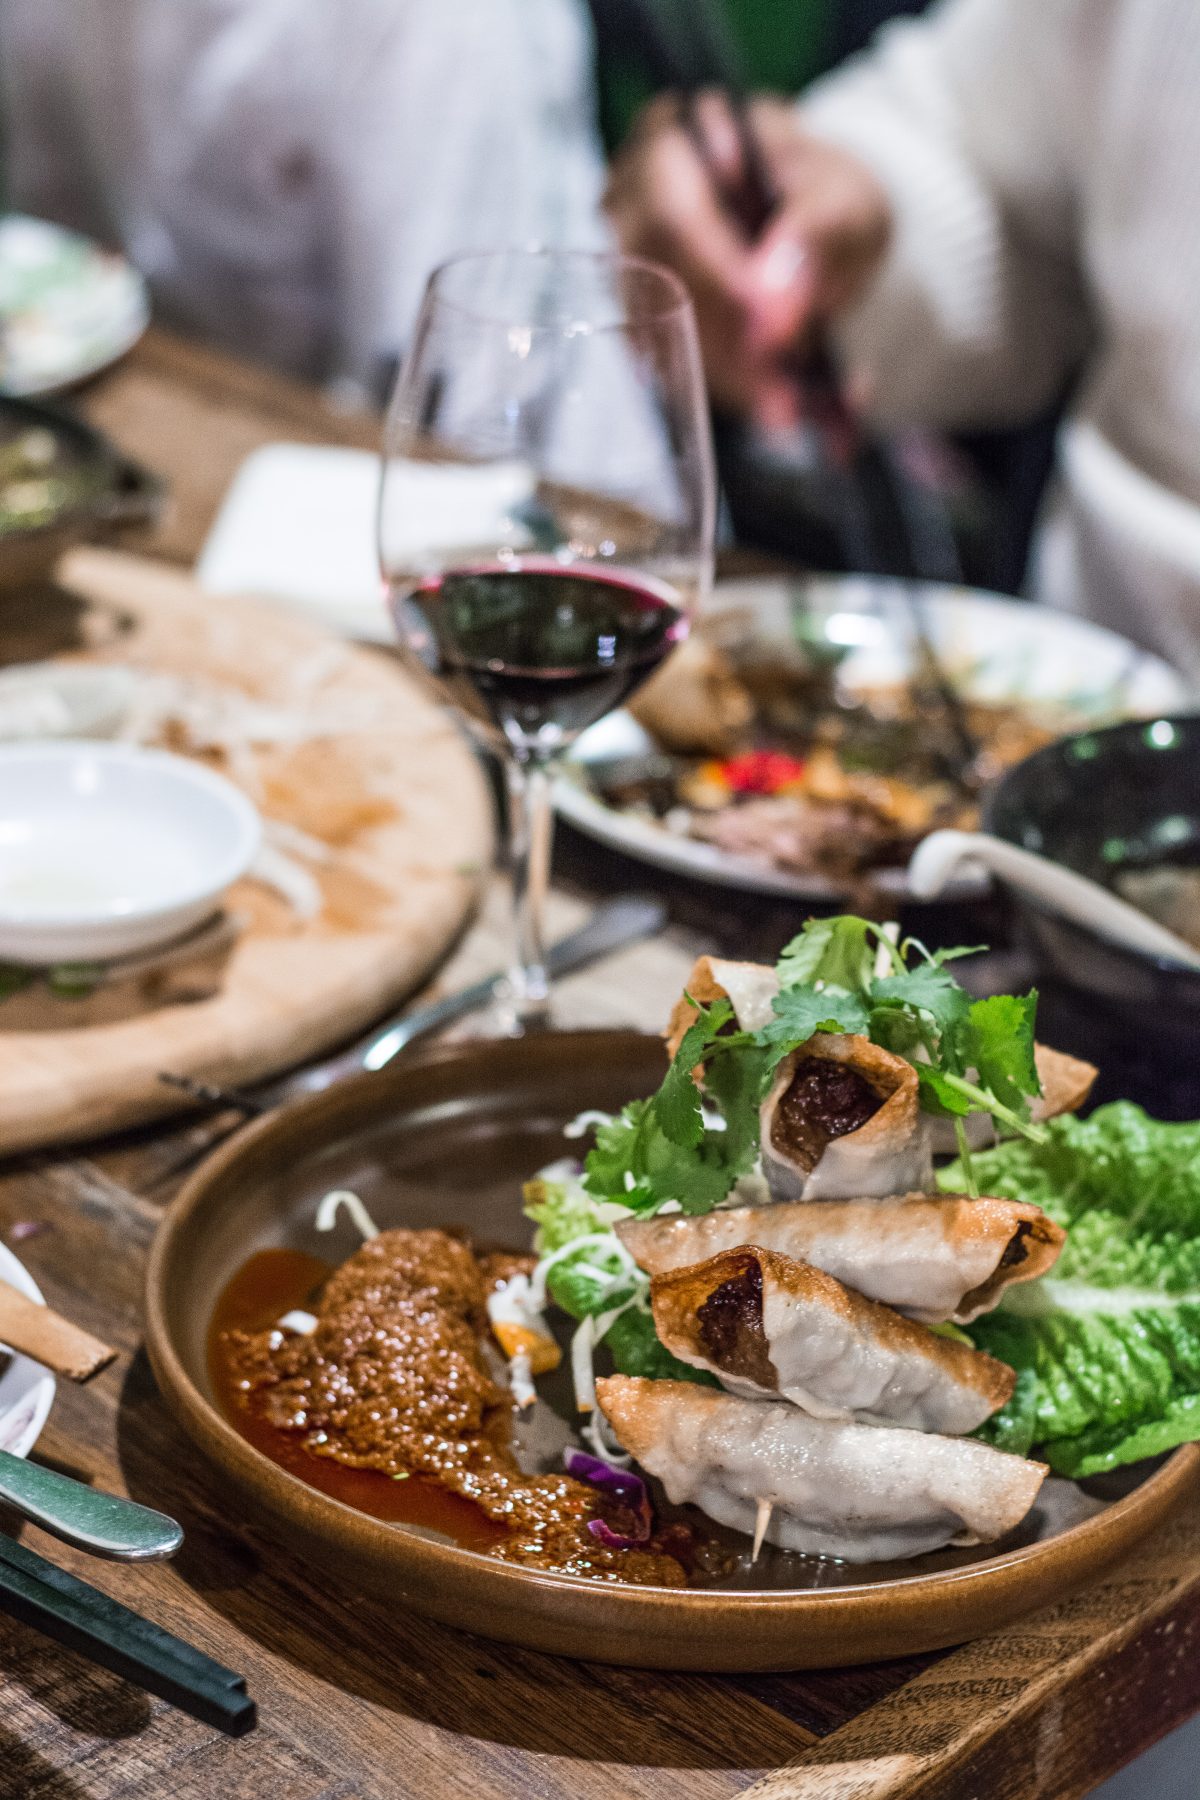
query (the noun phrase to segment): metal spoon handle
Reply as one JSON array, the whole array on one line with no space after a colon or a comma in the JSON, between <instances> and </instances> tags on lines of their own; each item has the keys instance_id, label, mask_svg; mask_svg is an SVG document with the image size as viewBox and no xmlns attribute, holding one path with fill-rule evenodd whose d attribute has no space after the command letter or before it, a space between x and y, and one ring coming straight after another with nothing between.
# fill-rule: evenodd
<instances>
[{"instance_id":1,"label":"metal spoon handle","mask_svg":"<svg viewBox=\"0 0 1200 1800\"><path fill-rule=\"evenodd\" d=\"M158 1560L172 1556L183 1540L182 1528L169 1516L124 1498L90 1488L86 1484L0 1450L0 1502L9 1505L38 1526L67 1543L104 1558L129 1561Z\"/></svg>"}]
</instances>

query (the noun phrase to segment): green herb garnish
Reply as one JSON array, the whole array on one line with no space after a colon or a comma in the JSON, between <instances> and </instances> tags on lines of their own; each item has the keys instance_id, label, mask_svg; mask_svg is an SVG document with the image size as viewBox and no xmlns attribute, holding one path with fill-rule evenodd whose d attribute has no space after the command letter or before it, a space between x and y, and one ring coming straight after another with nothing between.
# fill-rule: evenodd
<instances>
[{"instance_id":1,"label":"green herb garnish","mask_svg":"<svg viewBox=\"0 0 1200 1800\"><path fill-rule=\"evenodd\" d=\"M600 1131L586 1163L584 1185L589 1193L646 1213L674 1201L685 1213L704 1213L722 1202L755 1162L759 1148L759 1109L781 1060L820 1033L860 1034L910 1061L917 1071L923 1110L954 1121L968 1190L976 1192L962 1120L974 1111L988 1113L999 1125L1038 1141L1042 1130L1030 1122L1028 1101L1041 1092L1034 1059L1035 994L974 1002L946 965L965 951L930 953L913 938L897 943L881 926L851 915L810 921L782 953L777 968L780 984L769 1023L754 1033L738 1030L729 1000L698 1006L657 1095L633 1103ZM703 1065L703 1095L693 1075Z\"/></svg>"}]
</instances>

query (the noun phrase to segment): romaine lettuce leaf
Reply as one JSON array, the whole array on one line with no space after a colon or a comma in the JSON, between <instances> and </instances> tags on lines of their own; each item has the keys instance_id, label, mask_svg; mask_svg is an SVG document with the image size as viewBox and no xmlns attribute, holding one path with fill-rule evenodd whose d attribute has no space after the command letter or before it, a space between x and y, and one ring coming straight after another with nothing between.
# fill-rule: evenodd
<instances>
[{"instance_id":1,"label":"romaine lettuce leaf","mask_svg":"<svg viewBox=\"0 0 1200 1800\"><path fill-rule=\"evenodd\" d=\"M1168 1124L1152 1120L1137 1106L1121 1102L1099 1109L1087 1119L1063 1118L1052 1122L1044 1145L1015 1140L973 1158L982 1192L1034 1202L1069 1230L1067 1243L1055 1269L1038 1282L1011 1287L1000 1308L968 1327L974 1343L1019 1370L1020 1381L1012 1402L983 1429L990 1441L1015 1449L1027 1437L1058 1473L1075 1476L1098 1473L1200 1436L1200 1124ZM953 1190L962 1173L953 1166L942 1173L942 1184Z\"/></svg>"},{"instance_id":2,"label":"romaine lettuce leaf","mask_svg":"<svg viewBox=\"0 0 1200 1800\"><path fill-rule=\"evenodd\" d=\"M712 1376L683 1362L672 1354L657 1337L650 1314L634 1306L615 1320L602 1342L611 1355L617 1373L654 1379L686 1380L705 1385L719 1385Z\"/></svg>"},{"instance_id":3,"label":"romaine lettuce leaf","mask_svg":"<svg viewBox=\"0 0 1200 1800\"><path fill-rule=\"evenodd\" d=\"M593 1245L581 1245L577 1254L565 1257L549 1271L546 1285L549 1296L560 1308L576 1319L602 1313L633 1298L639 1286L637 1279L627 1275L615 1250L608 1251Z\"/></svg>"},{"instance_id":4,"label":"romaine lettuce leaf","mask_svg":"<svg viewBox=\"0 0 1200 1800\"><path fill-rule=\"evenodd\" d=\"M1184 1443L1200 1440L1200 1394L1188 1393L1174 1398L1159 1417L1148 1419L1130 1428L1107 1429L1098 1427L1076 1439L1047 1444L1044 1448L1046 1457L1058 1473L1076 1479L1097 1475L1127 1463L1162 1454Z\"/></svg>"},{"instance_id":5,"label":"romaine lettuce leaf","mask_svg":"<svg viewBox=\"0 0 1200 1800\"><path fill-rule=\"evenodd\" d=\"M556 1180L538 1176L526 1183L523 1191L525 1215L537 1225L533 1246L539 1255L546 1255L562 1248L579 1237L608 1229L605 1204L589 1194L578 1180Z\"/></svg>"}]
</instances>

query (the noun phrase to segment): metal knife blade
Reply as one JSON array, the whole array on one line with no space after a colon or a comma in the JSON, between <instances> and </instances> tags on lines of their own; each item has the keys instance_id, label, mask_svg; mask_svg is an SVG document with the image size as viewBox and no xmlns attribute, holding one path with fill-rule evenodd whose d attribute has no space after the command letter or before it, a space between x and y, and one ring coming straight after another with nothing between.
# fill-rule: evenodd
<instances>
[{"instance_id":1,"label":"metal knife blade","mask_svg":"<svg viewBox=\"0 0 1200 1800\"><path fill-rule=\"evenodd\" d=\"M381 1069L410 1044L489 1004L507 977L507 971L498 971L464 989L387 1022L336 1055L252 1089L226 1088L166 1073L158 1078L203 1102L238 1108L248 1114L264 1113L291 1099L321 1091L348 1075ZM558 979L664 928L667 909L651 896L627 895L600 904L583 925L550 948L546 962L552 979Z\"/></svg>"}]
</instances>

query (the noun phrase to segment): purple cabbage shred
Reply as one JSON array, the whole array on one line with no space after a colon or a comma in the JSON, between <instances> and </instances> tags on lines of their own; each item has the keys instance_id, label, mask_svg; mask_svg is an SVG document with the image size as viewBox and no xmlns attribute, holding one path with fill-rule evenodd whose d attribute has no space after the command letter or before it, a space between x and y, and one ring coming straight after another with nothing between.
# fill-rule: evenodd
<instances>
[{"instance_id":1,"label":"purple cabbage shred","mask_svg":"<svg viewBox=\"0 0 1200 1800\"><path fill-rule=\"evenodd\" d=\"M618 1533L602 1518L588 1521L588 1531L609 1548L630 1548L648 1541L652 1533L653 1515L646 1487L641 1477L628 1470L615 1467L583 1450L569 1448L564 1454L564 1465L569 1474L596 1487L634 1516L634 1529L627 1534Z\"/></svg>"}]
</instances>

